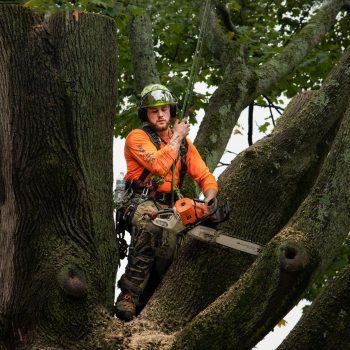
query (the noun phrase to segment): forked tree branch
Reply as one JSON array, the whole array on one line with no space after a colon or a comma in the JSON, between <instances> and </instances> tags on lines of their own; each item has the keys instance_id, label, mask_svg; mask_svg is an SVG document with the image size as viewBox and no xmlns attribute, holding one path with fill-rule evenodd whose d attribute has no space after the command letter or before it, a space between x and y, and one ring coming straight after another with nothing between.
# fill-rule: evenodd
<instances>
[{"instance_id":1,"label":"forked tree branch","mask_svg":"<svg viewBox=\"0 0 350 350\"><path fill-rule=\"evenodd\" d=\"M330 151L321 166L321 171L309 194L284 228L265 248L262 254L238 282L199 315L179 333L172 349L191 349L220 347L219 340L225 338L231 349L250 349L288 312L299 299L317 270L325 266L335 254L348 233L350 204L348 200L350 193L350 188L346 185L350 172L350 109L344 114L345 109L348 108L348 96L339 97L337 93L339 85L343 88L350 83L350 50L348 50L339 64L332 72L322 88L298 114L305 117L296 120L300 126L299 133L301 138L309 137L319 130L318 122L324 123L330 115L345 116L333 143ZM272 137L279 137L283 132L281 126ZM288 128L294 129L293 123L289 123ZM329 123L326 127L331 128Z\"/></svg>"},{"instance_id":2,"label":"forked tree branch","mask_svg":"<svg viewBox=\"0 0 350 350\"><path fill-rule=\"evenodd\" d=\"M316 14L305 26L281 52L269 61L261 66L257 72L259 79L257 90L258 94L266 93L282 79L287 74L293 71L296 66L301 63L304 58L311 50L313 48L321 42L325 35L335 23L337 15L344 5L344 0L338 0L330 1L326 0L323 5Z\"/></svg>"}]
</instances>

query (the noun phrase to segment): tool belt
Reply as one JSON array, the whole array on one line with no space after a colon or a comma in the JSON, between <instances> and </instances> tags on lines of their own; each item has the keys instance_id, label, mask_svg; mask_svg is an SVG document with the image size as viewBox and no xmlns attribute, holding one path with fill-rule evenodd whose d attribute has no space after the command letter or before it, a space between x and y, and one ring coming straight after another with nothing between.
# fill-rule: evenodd
<instances>
[{"instance_id":1,"label":"tool belt","mask_svg":"<svg viewBox=\"0 0 350 350\"><path fill-rule=\"evenodd\" d=\"M165 193L159 192L154 189L150 187L145 186L143 182L139 181L129 181L131 182L126 182L125 187L126 190L131 188L133 192L139 194L143 194L152 199L163 204L170 205L171 203L171 193ZM174 194L174 195L174 199L176 202L177 198L176 194Z\"/></svg>"}]
</instances>

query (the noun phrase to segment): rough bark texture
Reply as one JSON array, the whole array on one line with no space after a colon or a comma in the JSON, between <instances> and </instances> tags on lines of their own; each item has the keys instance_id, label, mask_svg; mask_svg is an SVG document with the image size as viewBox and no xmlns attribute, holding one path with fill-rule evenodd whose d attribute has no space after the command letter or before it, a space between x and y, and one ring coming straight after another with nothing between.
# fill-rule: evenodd
<instances>
[{"instance_id":1,"label":"rough bark texture","mask_svg":"<svg viewBox=\"0 0 350 350\"><path fill-rule=\"evenodd\" d=\"M326 142L331 142L337 127L337 122L342 116L347 105L347 96L343 95L349 83L347 68L349 64L349 50L340 65L334 70L318 93L308 95L314 96L310 101L302 97L299 101L289 108L274 133L238 156L220 177L221 196L231 202L231 212L229 220L220 227L232 235L264 244L271 240L288 221L307 195L315 181L323 160L330 150ZM167 331L177 330L207 306L236 281L252 262L253 258L242 253L230 252L198 242L189 239L184 246L182 253L172 267L171 274L164 279L162 289L156 293L154 300L149 303L150 309L146 308L145 317L156 320ZM176 293L171 293L177 286L181 286Z\"/></svg>"},{"instance_id":2,"label":"rough bark texture","mask_svg":"<svg viewBox=\"0 0 350 350\"><path fill-rule=\"evenodd\" d=\"M343 0L326 1L314 17L295 37L287 47L278 55L255 70L249 67L249 64L242 55L242 51L236 41L229 41L220 30L213 16L210 22L210 28L208 32L208 46L213 53L220 61L224 70L223 80L211 98L206 113L195 141L196 146L211 170L215 169L221 158L242 110L252 101L262 94L266 94L287 74L303 61L306 56L322 39L336 21L336 16L344 4Z\"/></svg>"},{"instance_id":3,"label":"rough bark texture","mask_svg":"<svg viewBox=\"0 0 350 350\"><path fill-rule=\"evenodd\" d=\"M116 95L116 29L112 20L96 15L62 13L54 16L44 23L33 12L19 6L0 5L0 106L1 110L0 131L1 224L0 247L0 312L2 324L2 339L11 350L18 344L29 342L34 332L42 333L53 341L63 337L67 340L76 340L89 332L93 322L93 311L100 305L112 309L115 271L117 266L117 251L113 235L112 198L112 137Z\"/></svg>"},{"instance_id":4,"label":"rough bark texture","mask_svg":"<svg viewBox=\"0 0 350 350\"><path fill-rule=\"evenodd\" d=\"M131 52L135 82L135 89L138 94L141 92L144 87L150 84L159 83L159 79L158 72L156 67L151 22L148 14L146 13L136 16L130 15L131 17L129 23L129 40ZM138 0L132 1L136 5L140 5Z\"/></svg>"},{"instance_id":5,"label":"rough bark texture","mask_svg":"<svg viewBox=\"0 0 350 350\"><path fill-rule=\"evenodd\" d=\"M349 146L350 116L349 109L344 117L331 148L320 169L319 174L310 192L288 223L281 231L266 247L252 267L242 276L238 282L199 315L186 327L179 333L177 341L173 344L172 349L212 349L219 346L219 339L225 338L228 342L222 349L250 349L292 306L308 285L313 275L333 258L348 233L350 204L349 200L350 192L349 188L346 184L350 169ZM350 79L350 72L347 68L343 74L346 80ZM322 108L319 104L311 105L306 110L310 112L313 108ZM346 60L342 62L344 67L349 67L349 51ZM331 77L320 92L327 90L327 83L332 85L333 81ZM335 108L341 105L333 100ZM326 94L331 99L332 94ZM341 108L338 113L343 114ZM195 343L192 339L199 339ZM260 290L264 290L263 296Z\"/></svg>"},{"instance_id":6,"label":"rough bark texture","mask_svg":"<svg viewBox=\"0 0 350 350\"><path fill-rule=\"evenodd\" d=\"M350 299L349 295L350 281L350 269L348 265L344 270L339 273L334 280L330 282L319 297L315 300L311 306L308 306L301 319L293 330L278 348L278 350L310 350L315 349L334 350L343 349L345 350L350 348L350 331L349 327L350 321Z\"/></svg>"}]
</instances>

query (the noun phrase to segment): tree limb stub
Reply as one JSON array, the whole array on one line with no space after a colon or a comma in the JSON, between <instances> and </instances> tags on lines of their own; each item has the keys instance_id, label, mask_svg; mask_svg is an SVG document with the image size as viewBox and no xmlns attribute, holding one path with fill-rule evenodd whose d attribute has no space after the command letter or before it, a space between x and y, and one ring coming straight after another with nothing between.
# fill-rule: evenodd
<instances>
[{"instance_id":1,"label":"tree limb stub","mask_svg":"<svg viewBox=\"0 0 350 350\"><path fill-rule=\"evenodd\" d=\"M301 271L308 265L309 261L307 252L305 250L304 246L294 241L288 242L288 241L281 244L280 249L280 256L281 268L289 272L296 272Z\"/></svg>"}]
</instances>

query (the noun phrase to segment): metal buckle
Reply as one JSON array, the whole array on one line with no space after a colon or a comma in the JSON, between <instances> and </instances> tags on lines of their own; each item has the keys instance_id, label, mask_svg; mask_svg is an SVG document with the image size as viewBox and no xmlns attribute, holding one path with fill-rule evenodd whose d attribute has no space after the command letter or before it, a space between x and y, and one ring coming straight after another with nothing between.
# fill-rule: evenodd
<instances>
[{"instance_id":1,"label":"metal buckle","mask_svg":"<svg viewBox=\"0 0 350 350\"><path fill-rule=\"evenodd\" d=\"M150 190L148 186L147 186L143 188L141 195L142 199L143 198L149 197L148 196Z\"/></svg>"},{"instance_id":2,"label":"metal buckle","mask_svg":"<svg viewBox=\"0 0 350 350\"><path fill-rule=\"evenodd\" d=\"M161 202L164 201L164 193L158 192L156 192L155 197L156 200Z\"/></svg>"}]
</instances>

